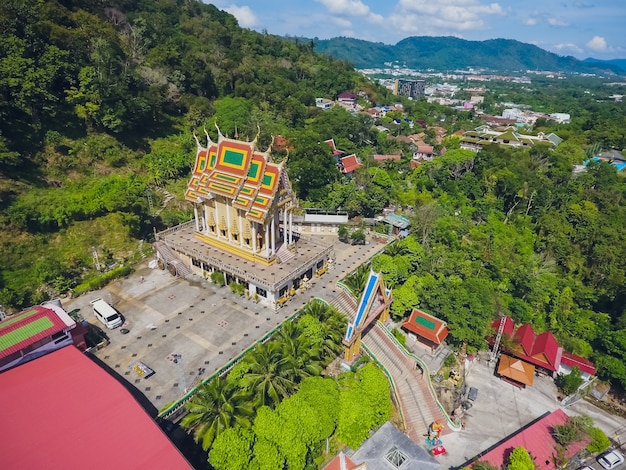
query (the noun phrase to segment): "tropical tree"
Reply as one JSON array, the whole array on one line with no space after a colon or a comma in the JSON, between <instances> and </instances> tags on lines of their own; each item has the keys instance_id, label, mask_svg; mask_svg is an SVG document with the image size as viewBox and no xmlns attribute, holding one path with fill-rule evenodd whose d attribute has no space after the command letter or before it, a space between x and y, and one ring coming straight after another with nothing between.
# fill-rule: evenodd
<instances>
[{"instance_id":1,"label":"tropical tree","mask_svg":"<svg viewBox=\"0 0 626 470\"><path fill-rule=\"evenodd\" d=\"M366 263L359 266L355 271L344 278L342 282L352 293L355 298L361 297L360 296L365 287L369 273L370 267L370 263Z\"/></svg>"},{"instance_id":2,"label":"tropical tree","mask_svg":"<svg viewBox=\"0 0 626 470\"><path fill-rule=\"evenodd\" d=\"M251 390L255 396L254 400L257 406L271 405L276 406L284 398L291 394L296 387L296 383L292 379L292 369L288 359L283 355L283 351L280 343L276 341L271 341L256 348L253 354L246 359L249 365L248 371L242 382L248 390Z\"/></svg>"},{"instance_id":3,"label":"tropical tree","mask_svg":"<svg viewBox=\"0 0 626 470\"><path fill-rule=\"evenodd\" d=\"M223 431L237 425L244 427L250 427L253 414L250 398L247 392L238 388L232 383L224 379L217 377L207 384L203 384L185 405L188 414L181 421L182 427L193 433L195 441L201 443L204 450L209 449L217 436Z\"/></svg>"}]
</instances>

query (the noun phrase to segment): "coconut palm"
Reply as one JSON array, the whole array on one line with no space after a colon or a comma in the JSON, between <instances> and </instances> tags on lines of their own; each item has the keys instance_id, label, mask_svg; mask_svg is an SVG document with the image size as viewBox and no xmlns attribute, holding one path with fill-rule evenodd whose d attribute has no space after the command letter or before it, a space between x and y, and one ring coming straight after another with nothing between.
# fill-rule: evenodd
<instances>
[{"instance_id":1,"label":"coconut palm","mask_svg":"<svg viewBox=\"0 0 626 470\"><path fill-rule=\"evenodd\" d=\"M252 417L254 413L249 394L225 379L218 377L209 382L200 386L197 391L185 405L188 414L181 420L181 426L193 433L195 441L201 443L204 450L209 449L216 437L225 429L238 425L246 427L250 426Z\"/></svg>"},{"instance_id":2,"label":"coconut palm","mask_svg":"<svg viewBox=\"0 0 626 470\"><path fill-rule=\"evenodd\" d=\"M289 395L296 388L295 383L291 378L291 369L286 358L284 357L281 345L278 341L273 341L256 347L253 353L248 356L249 370L243 380L244 385L255 394L255 401L257 406L269 405L276 406L281 400Z\"/></svg>"},{"instance_id":3,"label":"coconut palm","mask_svg":"<svg viewBox=\"0 0 626 470\"><path fill-rule=\"evenodd\" d=\"M355 298L359 298L362 292L365 288L370 269L370 263L365 264L361 265L352 273L344 278L342 282L351 292Z\"/></svg>"}]
</instances>

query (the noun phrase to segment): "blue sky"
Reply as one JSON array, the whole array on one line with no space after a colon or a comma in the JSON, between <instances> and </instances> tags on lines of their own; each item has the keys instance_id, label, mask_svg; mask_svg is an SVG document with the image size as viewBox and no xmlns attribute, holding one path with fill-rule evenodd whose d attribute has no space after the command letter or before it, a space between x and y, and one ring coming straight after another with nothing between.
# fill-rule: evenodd
<instances>
[{"instance_id":1,"label":"blue sky","mask_svg":"<svg viewBox=\"0 0 626 470\"><path fill-rule=\"evenodd\" d=\"M324 39L339 36L348 36L372 41L394 44L407 36L454 36L469 40L480 40L496 38L514 39L533 44L560 55L571 55L578 58L592 57L601 59L626 58L626 1L622 0L366 0L217 0L213 1L203 0L231 13L238 19L241 26L278 35L313 37Z\"/></svg>"}]
</instances>

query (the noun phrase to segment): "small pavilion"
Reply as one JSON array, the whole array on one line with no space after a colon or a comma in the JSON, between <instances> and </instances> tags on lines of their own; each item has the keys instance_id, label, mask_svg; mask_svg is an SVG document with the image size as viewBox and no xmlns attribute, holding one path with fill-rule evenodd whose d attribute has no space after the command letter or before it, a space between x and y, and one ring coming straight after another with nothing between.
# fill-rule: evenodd
<instances>
[{"instance_id":1,"label":"small pavilion","mask_svg":"<svg viewBox=\"0 0 626 470\"><path fill-rule=\"evenodd\" d=\"M411 316L402 323L402 327L409 332L417 336L420 341L431 347L435 348L443 343L449 332L446 322L417 309L413 309Z\"/></svg>"}]
</instances>

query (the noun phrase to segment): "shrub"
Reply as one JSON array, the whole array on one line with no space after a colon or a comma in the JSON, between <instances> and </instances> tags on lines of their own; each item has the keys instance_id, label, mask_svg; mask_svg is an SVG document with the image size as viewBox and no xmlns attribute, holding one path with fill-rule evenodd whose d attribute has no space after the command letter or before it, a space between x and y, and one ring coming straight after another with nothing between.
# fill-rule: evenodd
<instances>
[{"instance_id":1,"label":"shrub","mask_svg":"<svg viewBox=\"0 0 626 470\"><path fill-rule=\"evenodd\" d=\"M244 295L246 289L243 285L235 282L231 282L229 285L231 291L235 294L240 295Z\"/></svg>"},{"instance_id":2,"label":"shrub","mask_svg":"<svg viewBox=\"0 0 626 470\"><path fill-rule=\"evenodd\" d=\"M579 440L580 434L579 429L574 425L576 424L568 423L567 424L559 425L555 426L554 432L554 436L557 442L559 442L562 446L566 446L573 442Z\"/></svg>"},{"instance_id":3,"label":"shrub","mask_svg":"<svg viewBox=\"0 0 626 470\"><path fill-rule=\"evenodd\" d=\"M589 452L594 453L598 453L603 451L607 449L611 444L609 439L603 431L596 427L592 427L586 432L592 440L590 444L586 448Z\"/></svg>"},{"instance_id":4,"label":"shrub","mask_svg":"<svg viewBox=\"0 0 626 470\"><path fill-rule=\"evenodd\" d=\"M211 279L213 283L217 284L219 287L223 287L225 284L225 277L223 273L218 271L214 271L216 272L211 273L210 278Z\"/></svg>"},{"instance_id":5,"label":"shrub","mask_svg":"<svg viewBox=\"0 0 626 470\"><path fill-rule=\"evenodd\" d=\"M516 447L513 451L509 457L509 462L507 468L509 470L535 470L535 465L530 455L527 450L522 447Z\"/></svg>"},{"instance_id":6,"label":"shrub","mask_svg":"<svg viewBox=\"0 0 626 470\"><path fill-rule=\"evenodd\" d=\"M582 379L580 369L575 366L570 373L566 375L562 374L558 374L555 380L555 382L559 390L561 390L564 394L569 395L574 394L583 383L585 381Z\"/></svg>"},{"instance_id":7,"label":"shrub","mask_svg":"<svg viewBox=\"0 0 626 470\"><path fill-rule=\"evenodd\" d=\"M443 366L448 368L452 367L456 365L456 358L454 354L449 354L445 359L443 363Z\"/></svg>"},{"instance_id":8,"label":"shrub","mask_svg":"<svg viewBox=\"0 0 626 470\"><path fill-rule=\"evenodd\" d=\"M391 332L396 339L397 339L399 343L406 347L406 337L401 331L397 329L393 329Z\"/></svg>"}]
</instances>

